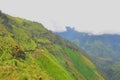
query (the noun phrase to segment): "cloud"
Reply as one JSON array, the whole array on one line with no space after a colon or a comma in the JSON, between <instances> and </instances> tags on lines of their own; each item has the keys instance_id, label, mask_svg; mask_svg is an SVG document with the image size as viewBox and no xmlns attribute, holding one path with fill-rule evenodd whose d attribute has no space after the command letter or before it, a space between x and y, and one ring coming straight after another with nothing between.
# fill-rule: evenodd
<instances>
[{"instance_id":1,"label":"cloud","mask_svg":"<svg viewBox=\"0 0 120 80\"><path fill-rule=\"evenodd\" d=\"M48 29L54 31L64 31L66 26L68 25L72 27L75 27L76 30L83 32L90 32L95 34L104 33L119 33L120 31L120 15L119 9L120 5L119 4L119 0L1 0L0 3L0 9L4 12L14 16L17 16L35 21L42 23Z\"/></svg>"}]
</instances>

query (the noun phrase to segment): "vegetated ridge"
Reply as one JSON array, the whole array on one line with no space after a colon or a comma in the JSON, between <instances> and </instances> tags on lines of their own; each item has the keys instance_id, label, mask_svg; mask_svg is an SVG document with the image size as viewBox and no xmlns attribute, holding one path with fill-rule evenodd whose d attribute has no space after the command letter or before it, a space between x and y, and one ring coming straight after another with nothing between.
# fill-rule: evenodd
<instances>
[{"instance_id":1,"label":"vegetated ridge","mask_svg":"<svg viewBox=\"0 0 120 80\"><path fill-rule=\"evenodd\" d=\"M57 36L52 32L44 28L44 26L42 24L23 19L17 17L13 17L3 13L0 10L0 80L104 80L104 79L101 75L96 69L96 68L92 62L86 57L83 54L80 48L79 48L70 42L64 39Z\"/></svg>"}]
</instances>

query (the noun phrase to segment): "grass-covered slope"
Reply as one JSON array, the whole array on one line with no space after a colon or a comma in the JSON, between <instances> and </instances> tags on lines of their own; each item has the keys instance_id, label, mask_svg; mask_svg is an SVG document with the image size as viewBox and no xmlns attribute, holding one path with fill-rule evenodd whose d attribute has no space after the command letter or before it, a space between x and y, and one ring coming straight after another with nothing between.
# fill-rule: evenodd
<instances>
[{"instance_id":1,"label":"grass-covered slope","mask_svg":"<svg viewBox=\"0 0 120 80\"><path fill-rule=\"evenodd\" d=\"M26 20L20 18L12 17L8 15L6 15L0 12L0 80L104 80L104 79L96 69L96 68L92 62L87 58L85 57L80 49L71 43L57 36L43 27L44 26L39 23L38 23Z\"/></svg>"}]
</instances>

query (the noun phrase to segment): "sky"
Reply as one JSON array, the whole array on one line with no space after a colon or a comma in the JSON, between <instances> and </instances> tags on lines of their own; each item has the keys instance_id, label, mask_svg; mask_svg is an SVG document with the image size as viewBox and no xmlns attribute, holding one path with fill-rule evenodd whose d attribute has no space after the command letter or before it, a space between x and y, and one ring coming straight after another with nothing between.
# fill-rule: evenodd
<instances>
[{"instance_id":1,"label":"sky","mask_svg":"<svg viewBox=\"0 0 120 80\"><path fill-rule=\"evenodd\" d=\"M19 17L42 23L47 29L54 31L64 31L66 30L65 26L67 26L74 27L77 31L84 32L89 32L95 34L109 33L111 34L115 33L120 34L120 1L118 0L0 0L0 10L5 13L9 14L13 16Z\"/></svg>"}]
</instances>

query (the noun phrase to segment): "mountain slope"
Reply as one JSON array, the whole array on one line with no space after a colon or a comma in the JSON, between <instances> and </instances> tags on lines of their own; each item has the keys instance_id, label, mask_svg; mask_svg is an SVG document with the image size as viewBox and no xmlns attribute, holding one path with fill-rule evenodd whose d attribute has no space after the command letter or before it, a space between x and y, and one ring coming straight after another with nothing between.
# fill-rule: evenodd
<instances>
[{"instance_id":1,"label":"mountain slope","mask_svg":"<svg viewBox=\"0 0 120 80\"><path fill-rule=\"evenodd\" d=\"M15 17L12 17L1 12L0 13L0 79L5 80L104 80L104 79L96 69L96 68L92 62L87 58L83 55L82 51L76 46L68 41L61 38L57 36L43 27L40 23L34 22L27 20Z\"/></svg>"},{"instance_id":2,"label":"mountain slope","mask_svg":"<svg viewBox=\"0 0 120 80\"><path fill-rule=\"evenodd\" d=\"M71 41L77 45L81 47L86 51L87 51L87 52L91 59L108 78L108 80L120 80L120 77L117 75L120 75L120 68L119 70L120 64L120 57L119 59L120 55L119 53L120 51L120 35L114 34L109 34L97 35L93 35L86 33L84 33L76 31L73 29L69 27L67 27L67 31L65 32L61 32L55 33Z\"/></svg>"}]
</instances>

